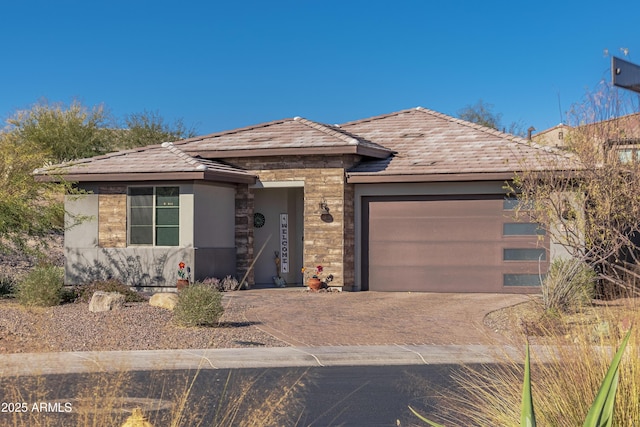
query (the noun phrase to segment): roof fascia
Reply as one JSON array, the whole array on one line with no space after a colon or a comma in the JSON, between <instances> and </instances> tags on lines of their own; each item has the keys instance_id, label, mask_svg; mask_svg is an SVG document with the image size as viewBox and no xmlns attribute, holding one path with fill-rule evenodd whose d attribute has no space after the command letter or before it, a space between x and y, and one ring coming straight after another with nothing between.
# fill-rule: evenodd
<instances>
[{"instance_id":1,"label":"roof fascia","mask_svg":"<svg viewBox=\"0 0 640 427\"><path fill-rule=\"evenodd\" d=\"M374 175L354 174L347 174L347 183L400 183L423 182L442 182L465 181L485 181L508 180L513 180L515 172L499 172L497 173L473 173L451 174L378 174Z\"/></svg>"},{"instance_id":2,"label":"roof fascia","mask_svg":"<svg viewBox=\"0 0 640 427\"><path fill-rule=\"evenodd\" d=\"M220 182L241 183L254 184L257 178L252 175L240 175L229 173L214 171L199 171L197 172L180 172L158 173L120 173L98 174L75 174L47 175L36 175L35 180L42 182L58 182L62 181L71 182L112 182L135 181L173 181L198 180Z\"/></svg>"},{"instance_id":3,"label":"roof fascia","mask_svg":"<svg viewBox=\"0 0 640 427\"><path fill-rule=\"evenodd\" d=\"M199 156L205 158L211 158L222 159L220 158L253 157L288 156L323 155L333 155L354 154L381 159L389 157L393 152L389 150L370 147L364 147L357 144L352 146L324 147L308 147L302 148L298 147L284 148L241 149L237 150L193 150L185 149L184 151L193 156Z\"/></svg>"},{"instance_id":4,"label":"roof fascia","mask_svg":"<svg viewBox=\"0 0 640 427\"><path fill-rule=\"evenodd\" d=\"M443 182L466 181L509 181L514 179L522 171L513 171L511 172L464 173L420 174L360 174L356 173L352 174L347 173L347 183L400 183L423 182ZM557 171L546 171L542 170L533 172L533 176L537 176L542 179L552 176L561 179L570 179L581 177L580 171L575 170Z\"/></svg>"}]
</instances>

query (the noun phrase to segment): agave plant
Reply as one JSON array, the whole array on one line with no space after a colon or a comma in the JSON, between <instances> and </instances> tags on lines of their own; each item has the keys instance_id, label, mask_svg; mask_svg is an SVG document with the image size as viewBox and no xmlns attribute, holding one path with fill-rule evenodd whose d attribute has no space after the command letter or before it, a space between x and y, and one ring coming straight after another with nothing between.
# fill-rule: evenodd
<instances>
[{"instance_id":1,"label":"agave plant","mask_svg":"<svg viewBox=\"0 0 640 427\"><path fill-rule=\"evenodd\" d=\"M615 396L617 391L619 375L619 366L623 355L631 335L631 330L629 330L623 340L613 359L609 368L601 384L600 388L590 409L586 416L583 427L611 427L613 422ZM524 375L521 408L521 415L520 426L536 427L536 420L533 399L531 389L530 364L530 351L529 346L527 343L525 356ZM409 407L410 411L421 420L433 427L446 427L441 424L436 423L424 417L411 407Z\"/></svg>"}]
</instances>

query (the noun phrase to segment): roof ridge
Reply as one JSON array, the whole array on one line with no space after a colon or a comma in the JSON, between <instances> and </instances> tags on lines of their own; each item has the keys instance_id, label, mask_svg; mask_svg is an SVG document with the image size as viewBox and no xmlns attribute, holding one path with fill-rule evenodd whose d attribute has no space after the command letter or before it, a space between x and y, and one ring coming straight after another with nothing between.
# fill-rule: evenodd
<instances>
[{"instance_id":1,"label":"roof ridge","mask_svg":"<svg viewBox=\"0 0 640 427\"><path fill-rule=\"evenodd\" d=\"M393 116L412 111L414 109L406 109L395 112L389 113L384 114L361 119L354 120L340 124L339 127L352 125L355 124L365 123L387 118Z\"/></svg>"},{"instance_id":2,"label":"roof ridge","mask_svg":"<svg viewBox=\"0 0 640 427\"><path fill-rule=\"evenodd\" d=\"M161 147L166 149L177 156L184 161L189 164L195 166L197 170L202 171L208 170L207 165L197 160L193 157L178 148L171 142L162 142Z\"/></svg>"},{"instance_id":3,"label":"roof ridge","mask_svg":"<svg viewBox=\"0 0 640 427\"><path fill-rule=\"evenodd\" d=\"M250 130L272 126L281 123L292 120L294 120L290 118L285 118L257 124L245 126L240 128L231 129L197 136L173 142L174 145L182 145L194 143L211 138L215 138L220 137L226 135L231 135Z\"/></svg>"},{"instance_id":4,"label":"roof ridge","mask_svg":"<svg viewBox=\"0 0 640 427\"><path fill-rule=\"evenodd\" d=\"M330 136L333 136L338 138L350 145L357 145L361 142L356 138L354 136L343 133L328 125L323 124L319 122L313 121L297 116L292 119L311 128L322 132Z\"/></svg>"}]
</instances>

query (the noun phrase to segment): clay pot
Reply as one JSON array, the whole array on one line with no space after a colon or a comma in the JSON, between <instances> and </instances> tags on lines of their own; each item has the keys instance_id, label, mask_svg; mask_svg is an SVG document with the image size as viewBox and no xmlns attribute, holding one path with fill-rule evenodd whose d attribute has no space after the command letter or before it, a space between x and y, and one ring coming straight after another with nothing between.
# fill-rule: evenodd
<instances>
[{"instance_id":1,"label":"clay pot","mask_svg":"<svg viewBox=\"0 0 640 427\"><path fill-rule=\"evenodd\" d=\"M322 285L322 282L317 278L310 278L308 281L308 287L312 290L317 290L321 289Z\"/></svg>"},{"instance_id":2,"label":"clay pot","mask_svg":"<svg viewBox=\"0 0 640 427\"><path fill-rule=\"evenodd\" d=\"M177 290L179 291L189 286L189 280L187 279L178 279L177 282Z\"/></svg>"}]
</instances>

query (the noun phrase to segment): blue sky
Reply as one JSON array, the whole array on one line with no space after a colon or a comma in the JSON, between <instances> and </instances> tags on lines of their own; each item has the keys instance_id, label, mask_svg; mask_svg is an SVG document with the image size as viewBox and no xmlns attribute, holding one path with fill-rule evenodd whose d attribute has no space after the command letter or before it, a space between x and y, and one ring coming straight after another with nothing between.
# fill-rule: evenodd
<instances>
[{"instance_id":1,"label":"blue sky","mask_svg":"<svg viewBox=\"0 0 640 427\"><path fill-rule=\"evenodd\" d=\"M397 2L373 0L223 1L102 0L88 1L41 1L23 0L4 3L0 15L0 36L3 60L0 69L0 114L2 118L43 98L53 102L69 102L76 98L86 105L106 104L115 116L144 111L156 111L169 120L179 118L202 134L295 116L328 123L339 123L419 106L455 116L459 110L481 99L501 115L504 126L516 122L542 130L558 124L568 108L603 79L609 80L610 59L603 50L621 56L620 48L629 48L628 60L640 63L640 1L564 1L456 1L406 0Z\"/></svg>"}]
</instances>

